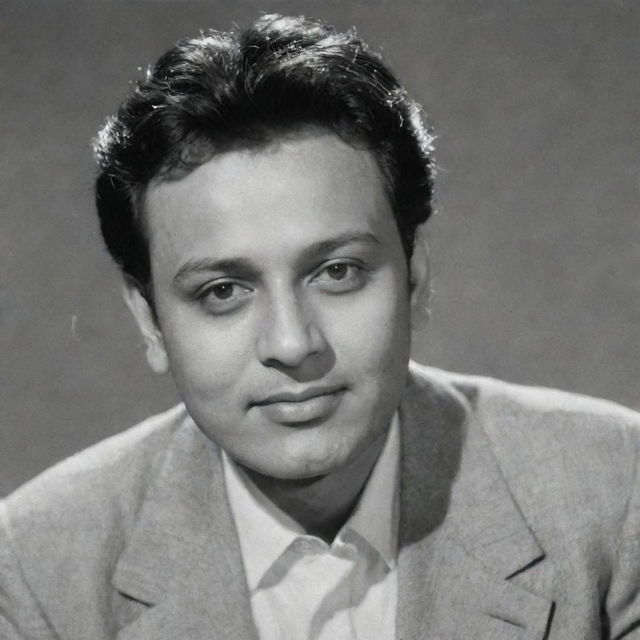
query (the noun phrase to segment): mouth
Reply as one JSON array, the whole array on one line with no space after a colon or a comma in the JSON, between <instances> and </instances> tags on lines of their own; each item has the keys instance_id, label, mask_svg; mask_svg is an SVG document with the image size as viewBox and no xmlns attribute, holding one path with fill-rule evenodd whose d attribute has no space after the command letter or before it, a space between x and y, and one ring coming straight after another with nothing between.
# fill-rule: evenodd
<instances>
[{"instance_id":1,"label":"mouth","mask_svg":"<svg viewBox=\"0 0 640 640\"><path fill-rule=\"evenodd\" d=\"M342 400L346 387L342 386L333 386L329 387L317 387L305 389L298 391L284 391L272 394L250 405L265 415L270 421L285 425L293 426L326 419L333 414Z\"/></svg>"}]
</instances>

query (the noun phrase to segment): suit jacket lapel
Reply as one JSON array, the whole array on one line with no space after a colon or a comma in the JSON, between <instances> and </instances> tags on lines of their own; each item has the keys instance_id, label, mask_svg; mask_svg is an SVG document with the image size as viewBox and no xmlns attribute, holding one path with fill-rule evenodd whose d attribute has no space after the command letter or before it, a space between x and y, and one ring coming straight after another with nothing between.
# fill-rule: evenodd
<instances>
[{"instance_id":1,"label":"suit jacket lapel","mask_svg":"<svg viewBox=\"0 0 640 640\"><path fill-rule=\"evenodd\" d=\"M257 637L252 621L249 598L235 526L226 500L222 470L218 453L213 445L188 418L175 436L145 500L134 532L118 563L113 580L117 589L127 596L151 606L131 624L119 631L118 640L129 640L147 638L155 640L174 640L179 637L194 640L252 639Z\"/></svg>"},{"instance_id":2,"label":"suit jacket lapel","mask_svg":"<svg viewBox=\"0 0 640 640\"><path fill-rule=\"evenodd\" d=\"M544 553L511 496L481 425L476 423L466 399L453 388L445 384L412 376L400 410L403 425L399 565L398 639L454 638L543 638L552 609L551 601L519 586L510 578L542 560Z\"/></svg>"}]
</instances>

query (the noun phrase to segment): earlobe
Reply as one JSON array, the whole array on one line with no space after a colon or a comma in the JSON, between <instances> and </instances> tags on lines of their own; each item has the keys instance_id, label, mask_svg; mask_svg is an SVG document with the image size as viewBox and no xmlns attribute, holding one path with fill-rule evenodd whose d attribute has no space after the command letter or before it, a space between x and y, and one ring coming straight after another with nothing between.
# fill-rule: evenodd
<instances>
[{"instance_id":1,"label":"earlobe","mask_svg":"<svg viewBox=\"0 0 640 640\"><path fill-rule=\"evenodd\" d=\"M125 283L123 293L125 301L137 324L146 345L146 357L149 365L155 373L162 374L169 372L169 362L162 335L152 310L147 300L142 294L138 286L134 283L128 280Z\"/></svg>"},{"instance_id":2,"label":"earlobe","mask_svg":"<svg viewBox=\"0 0 640 640\"><path fill-rule=\"evenodd\" d=\"M410 280L411 288L410 292L411 316L411 323L414 330L422 328L426 325L429 317L430 277L428 246L425 240L419 237L417 237L410 265Z\"/></svg>"}]
</instances>

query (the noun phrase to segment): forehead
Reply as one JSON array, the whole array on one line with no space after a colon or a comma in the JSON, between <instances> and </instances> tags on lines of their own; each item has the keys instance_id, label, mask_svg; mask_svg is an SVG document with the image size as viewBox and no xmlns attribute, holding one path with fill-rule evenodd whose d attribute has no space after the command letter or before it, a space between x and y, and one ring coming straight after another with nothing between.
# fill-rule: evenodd
<instances>
[{"instance_id":1,"label":"forehead","mask_svg":"<svg viewBox=\"0 0 640 640\"><path fill-rule=\"evenodd\" d=\"M229 151L216 156L179 180L167 180L150 186L146 199L147 226L153 258L174 261L189 253L189 258L232 252L253 255L303 246L345 231L377 231L382 235L394 233L395 224L387 196L384 179L373 152L352 147L333 134L316 132L278 140L262 148Z\"/></svg>"}]
</instances>

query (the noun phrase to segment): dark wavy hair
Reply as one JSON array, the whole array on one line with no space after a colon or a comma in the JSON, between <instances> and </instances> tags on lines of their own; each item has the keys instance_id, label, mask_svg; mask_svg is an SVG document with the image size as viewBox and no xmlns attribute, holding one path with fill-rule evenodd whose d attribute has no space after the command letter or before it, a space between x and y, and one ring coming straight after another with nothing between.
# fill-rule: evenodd
<instances>
[{"instance_id":1,"label":"dark wavy hair","mask_svg":"<svg viewBox=\"0 0 640 640\"><path fill-rule=\"evenodd\" d=\"M407 260L412 256L417 227L431 216L433 167L431 135L422 120L420 107L411 99L392 73L352 30L342 33L321 22L300 17L260 16L250 28L229 33L210 30L196 38L181 40L151 67L94 139L94 151L99 167L96 185L96 200L103 238L114 260L146 296L151 294L151 267L144 215L144 195L151 180L176 179L223 151L260 147L279 137L310 126L332 131L354 147L372 150L382 171Z\"/></svg>"}]
</instances>

